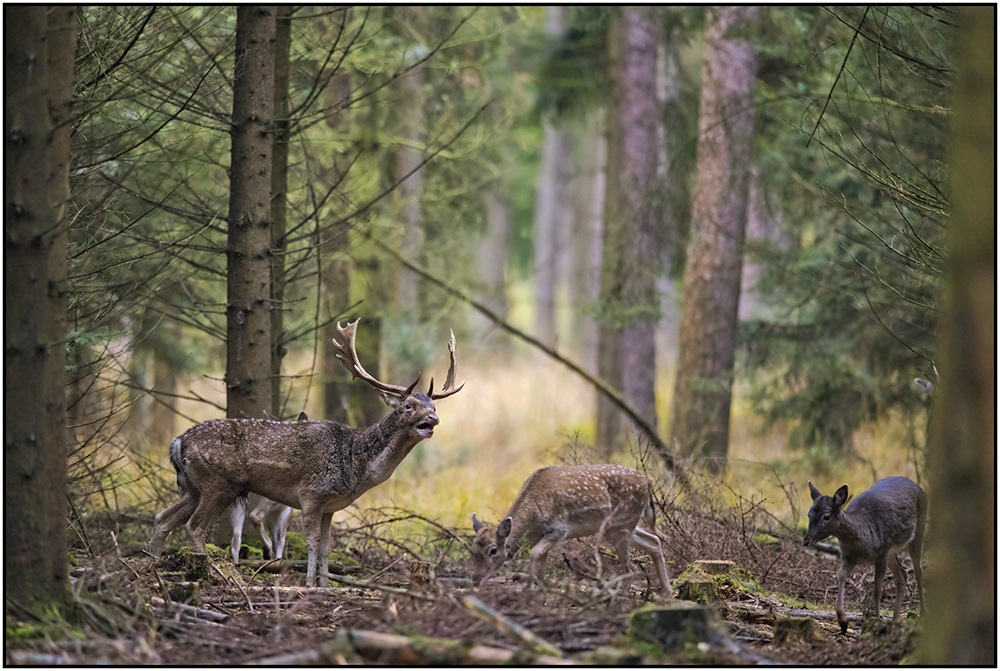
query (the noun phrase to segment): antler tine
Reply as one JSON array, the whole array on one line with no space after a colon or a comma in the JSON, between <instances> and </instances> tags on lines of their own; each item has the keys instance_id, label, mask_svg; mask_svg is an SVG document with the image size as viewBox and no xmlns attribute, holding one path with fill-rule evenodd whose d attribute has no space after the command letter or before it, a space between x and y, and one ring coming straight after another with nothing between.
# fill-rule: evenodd
<instances>
[{"instance_id":1,"label":"antler tine","mask_svg":"<svg viewBox=\"0 0 1000 671\"><path fill-rule=\"evenodd\" d=\"M443 390L438 393L433 393L433 377L428 391L428 396L434 400L441 399L454 394L461 390L464 386L464 382L456 388L454 387L456 375L456 340L453 331L450 331L451 335L448 345L450 360L450 364Z\"/></svg>"},{"instance_id":2,"label":"antler tine","mask_svg":"<svg viewBox=\"0 0 1000 671\"><path fill-rule=\"evenodd\" d=\"M336 325L337 330L344 341L343 345L334 338L332 342L338 351L336 356L352 375L352 379L361 378L380 391L399 396L407 396L414 386L412 384L409 390L404 387L381 382L368 373L361 364L358 358L355 347L355 339L357 326L360 318L343 328L338 321Z\"/></svg>"}]
</instances>

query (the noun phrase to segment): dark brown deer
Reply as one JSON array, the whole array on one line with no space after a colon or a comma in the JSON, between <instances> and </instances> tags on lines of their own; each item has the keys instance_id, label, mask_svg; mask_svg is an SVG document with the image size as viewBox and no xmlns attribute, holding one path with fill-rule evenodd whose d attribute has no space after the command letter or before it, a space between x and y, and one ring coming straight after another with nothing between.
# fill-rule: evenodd
<instances>
[{"instance_id":1,"label":"dark brown deer","mask_svg":"<svg viewBox=\"0 0 1000 671\"><path fill-rule=\"evenodd\" d=\"M408 387L389 385L374 378L360 365L354 345L357 321L344 326L336 325L344 343L333 340L339 358L355 379L360 377L376 389L393 411L373 426L362 429L324 420L285 422L256 419L216 419L196 425L173 441L169 456L177 472L182 499L156 516L150 544L151 555L159 556L168 533L185 523L196 551L204 553L207 528L236 501L252 492L302 511L308 549L306 586L326 585L331 517L365 492L389 478L397 466L421 440L431 437L438 422L434 402L459 392L465 385L455 386L456 355L454 333L449 341L450 365L443 390L435 394L432 379L427 393L412 393L420 376Z\"/></svg>"},{"instance_id":2,"label":"dark brown deer","mask_svg":"<svg viewBox=\"0 0 1000 671\"><path fill-rule=\"evenodd\" d=\"M809 526L802 543L807 546L832 535L839 539L841 564L838 574L836 613L842 633L846 633L848 624L844 604L845 583L857 565L874 565L874 617L879 618L883 583L886 567L890 569L894 577L896 592L893 621L899 617L907 579L896 555L900 549L907 548L913 563L921 614L925 611L922 568L921 563L927 507L926 495L921 487L906 477L890 477L879 480L869 489L860 494L845 508L849 493L847 484L839 488L832 497L823 495L809 482L809 488L814 503L809 512Z\"/></svg>"}]
</instances>

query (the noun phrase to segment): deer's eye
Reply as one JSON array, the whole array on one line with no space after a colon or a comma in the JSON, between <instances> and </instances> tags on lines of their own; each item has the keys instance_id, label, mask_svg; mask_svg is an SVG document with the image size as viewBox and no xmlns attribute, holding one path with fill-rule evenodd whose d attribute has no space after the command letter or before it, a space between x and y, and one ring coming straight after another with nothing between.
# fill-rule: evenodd
<instances>
[{"instance_id":1,"label":"deer's eye","mask_svg":"<svg viewBox=\"0 0 1000 671\"><path fill-rule=\"evenodd\" d=\"M413 407L412 404L408 403L404 406L404 410L408 412L411 411L412 411Z\"/></svg>"},{"instance_id":2,"label":"deer's eye","mask_svg":"<svg viewBox=\"0 0 1000 671\"><path fill-rule=\"evenodd\" d=\"M831 517L832 516L828 513L827 513L823 515L823 521L829 521Z\"/></svg>"},{"instance_id":3,"label":"deer's eye","mask_svg":"<svg viewBox=\"0 0 1000 671\"><path fill-rule=\"evenodd\" d=\"M491 547L489 554L492 556L496 555L498 551L499 550L495 547L493 547L492 549Z\"/></svg>"}]
</instances>

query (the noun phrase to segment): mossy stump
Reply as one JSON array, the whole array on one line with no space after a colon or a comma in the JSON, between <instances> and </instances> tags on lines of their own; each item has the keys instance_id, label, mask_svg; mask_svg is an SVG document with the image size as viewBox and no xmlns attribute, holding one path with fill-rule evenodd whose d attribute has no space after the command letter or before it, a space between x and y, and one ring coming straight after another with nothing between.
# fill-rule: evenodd
<instances>
[{"instance_id":1,"label":"mossy stump","mask_svg":"<svg viewBox=\"0 0 1000 671\"><path fill-rule=\"evenodd\" d=\"M729 635L728 628L712 607L697 605L675 604L666 606L651 606L634 611L629 617L630 635L637 641L647 643L655 643L667 653L671 653L683 650L688 643L707 643L713 646L722 645Z\"/></svg>"},{"instance_id":2,"label":"mossy stump","mask_svg":"<svg viewBox=\"0 0 1000 671\"><path fill-rule=\"evenodd\" d=\"M189 547L183 547L178 551L165 554L158 562L158 566L169 572L180 572L186 581L200 581L209 579L210 569L208 555L195 553Z\"/></svg>"},{"instance_id":3,"label":"mossy stump","mask_svg":"<svg viewBox=\"0 0 1000 671\"><path fill-rule=\"evenodd\" d=\"M815 631L813 619L809 617L779 617L774 623L772 631L773 635L772 642L775 645L782 645L790 641L811 641L815 635Z\"/></svg>"},{"instance_id":4,"label":"mossy stump","mask_svg":"<svg viewBox=\"0 0 1000 671\"><path fill-rule=\"evenodd\" d=\"M705 603L718 600L718 588L715 582L711 578L703 577L693 574L679 584L678 589L678 598L699 603Z\"/></svg>"},{"instance_id":5,"label":"mossy stump","mask_svg":"<svg viewBox=\"0 0 1000 671\"><path fill-rule=\"evenodd\" d=\"M702 572L708 575L736 575L736 566L733 561L723 560L698 560L693 563L693 568Z\"/></svg>"}]
</instances>

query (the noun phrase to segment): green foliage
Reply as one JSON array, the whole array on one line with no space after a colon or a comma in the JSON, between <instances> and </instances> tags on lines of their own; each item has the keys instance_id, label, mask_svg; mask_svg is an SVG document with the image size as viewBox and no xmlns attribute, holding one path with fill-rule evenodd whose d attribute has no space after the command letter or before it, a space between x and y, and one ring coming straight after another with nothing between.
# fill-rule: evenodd
<instances>
[{"instance_id":1,"label":"green foliage","mask_svg":"<svg viewBox=\"0 0 1000 671\"><path fill-rule=\"evenodd\" d=\"M789 420L797 424L793 444L849 448L854 430L896 408L915 413L925 405L910 382L916 376L934 378L935 289L943 260L942 237L948 204L944 192L948 63L953 33L947 9L929 11L899 7L866 10L862 8L772 7L766 13L758 42L760 89L758 160L768 188L778 198L784 224L780 240L754 248L768 266L757 288L769 298L772 317L742 325L743 362L755 383L752 401L770 421ZM855 26L864 26L851 49Z\"/></svg>"}]
</instances>

